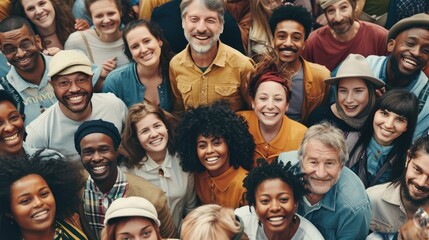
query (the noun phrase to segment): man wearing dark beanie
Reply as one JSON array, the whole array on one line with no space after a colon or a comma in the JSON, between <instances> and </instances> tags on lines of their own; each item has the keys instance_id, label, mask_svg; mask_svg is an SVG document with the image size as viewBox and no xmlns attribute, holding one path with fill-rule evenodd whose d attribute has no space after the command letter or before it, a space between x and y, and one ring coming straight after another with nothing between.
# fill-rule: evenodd
<instances>
[{"instance_id":1,"label":"man wearing dark beanie","mask_svg":"<svg viewBox=\"0 0 429 240\"><path fill-rule=\"evenodd\" d=\"M88 222L90 229L99 240L100 238L100 233L103 228L103 222L107 209L115 199L133 196L143 197L150 201L155 207L161 222L160 230L162 238L176 237L177 234L176 229L172 220L165 195L159 188L142 178L129 174L121 172L117 165L117 150L121 140L120 134L114 124L100 119L96 120L86 121L79 126L74 136L74 142L76 150L81 155L82 164L89 174L82 197L83 202L82 207L82 222Z\"/></svg>"}]
</instances>

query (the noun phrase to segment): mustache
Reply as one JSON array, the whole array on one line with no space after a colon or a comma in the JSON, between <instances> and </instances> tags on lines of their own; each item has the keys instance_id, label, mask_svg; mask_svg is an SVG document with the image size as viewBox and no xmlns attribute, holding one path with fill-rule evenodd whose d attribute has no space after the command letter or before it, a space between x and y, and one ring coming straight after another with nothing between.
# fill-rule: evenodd
<instances>
[{"instance_id":1,"label":"mustache","mask_svg":"<svg viewBox=\"0 0 429 240\"><path fill-rule=\"evenodd\" d=\"M279 51L288 51L297 52L297 50L291 47L285 47L283 48L279 48Z\"/></svg>"}]
</instances>

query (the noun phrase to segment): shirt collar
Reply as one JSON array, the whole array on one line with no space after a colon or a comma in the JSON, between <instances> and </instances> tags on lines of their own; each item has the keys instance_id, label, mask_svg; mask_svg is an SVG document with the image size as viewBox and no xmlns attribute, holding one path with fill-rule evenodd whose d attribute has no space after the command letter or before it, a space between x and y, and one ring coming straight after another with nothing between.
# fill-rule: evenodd
<instances>
[{"instance_id":1,"label":"shirt collar","mask_svg":"<svg viewBox=\"0 0 429 240\"><path fill-rule=\"evenodd\" d=\"M148 172L150 172L158 169L162 169L164 173L164 177L169 178L173 175L172 164L172 157L167 150L166 156L163 163L160 165L159 166L148 154L146 160L141 162Z\"/></svg>"},{"instance_id":2,"label":"shirt collar","mask_svg":"<svg viewBox=\"0 0 429 240\"><path fill-rule=\"evenodd\" d=\"M33 84L26 81L22 78L16 70L14 66L11 66L10 73L13 79L17 79L17 81L14 81L14 86L18 92L21 92L28 88L36 88L41 89L45 87L48 83L48 79L49 79L47 75L48 71L47 67L49 64L51 57L43 54L41 54L44 62L45 64L45 70L40 83L39 85Z\"/></svg>"},{"instance_id":3,"label":"shirt collar","mask_svg":"<svg viewBox=\"0 0 429 240\"><path fill-rule=\"evenodd\" d=\"M223 43L219 40L218 41L218 50L215 59L213 60L212 65L216 65L220 67L224 67L226 64L226 58L227 52L225 51L225 47ZM190 44L188 44L185 49L185 53L183 57L181 59L180 63L188 67L191 67L195 65L190 53L191 49Z\"/></svg>"},{"instance_id":4,"label":"shirt collar","mask_svg":"<svg viewBox=\"0 0 429 240\"><path fill-rule=\"evenodd\" d=\"M222 192L225 192L233 181L232 181L240 169L243 169L240 167L237 169L236 169L232 166L230 166L229 169L219 176L213 177L210 176L207 171L201 173L201 177L204 178L210 178L216 187L218 189Z\"/></svg>"}]
</instances>

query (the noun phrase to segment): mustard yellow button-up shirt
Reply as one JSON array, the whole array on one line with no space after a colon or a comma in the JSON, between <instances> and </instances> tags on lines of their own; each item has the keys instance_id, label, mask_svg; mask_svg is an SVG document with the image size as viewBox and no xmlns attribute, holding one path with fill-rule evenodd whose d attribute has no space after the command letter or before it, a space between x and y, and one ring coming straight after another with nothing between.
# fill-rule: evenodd
<instances>
[{"instance_id":1,"label":"mustard yellow button-up shirt","mask_svg":"<svg viewBox=\"0 0 429 240\"><path fill-rule=\"evenodd\" d=\"M243 110L248 108L250 102L250 98L247 92L247 87L250 75L254 68L254 62L236 50L226 45L219 41L217 54L212 64L203 72L196 66L191 57L189 44L184 50L176 55L170 62L170 79L174 101L174 112L182 112L190 107L197 107L200 105L209 105L217 100L224 99L228 100L233 111Z\"/></svg>"},{"instance_id":2,"label":"mustard yellow button-up shirt","mask_svg":"<svg viewBox=\"0 0 429 240\"><path fill-rule=\"evenodd\" d=\"M306 127L300 123L290 119L285 115L283 117L282 124L278 134L273 140L267 143L264 139L260 131L259 125L259 121L254 111L242 111L237 113L244 117L248 123L249 132L251 133L254 139L256 145L254 157L254 166L257 158L262 158L266 159L270 164L281 152L285 152L295 150L299 148L305 133L307 131L307 127Z\"/></svg>"}]
</instances>

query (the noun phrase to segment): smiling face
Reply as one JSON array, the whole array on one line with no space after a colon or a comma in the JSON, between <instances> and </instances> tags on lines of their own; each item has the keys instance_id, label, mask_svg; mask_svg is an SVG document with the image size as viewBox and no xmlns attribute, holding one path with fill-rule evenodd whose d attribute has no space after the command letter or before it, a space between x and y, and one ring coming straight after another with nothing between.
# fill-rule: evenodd
<instances>
[{"instance_id":1,"label":"smiling face","mask_svg":"<svg viewBox=\"0 0 429 240\"><path fill-rule=\"evenodd\" d=\"M60 107L63 112L74 114L72 113L82 113L90 110L89 104L91 100L93 92L93 88L91 78L93 77L81 72L77 72L71 74L53 77L51 81L56 96L60 104ZM70 85L66 84L71 81Z\"/></svg>"},{"instance_id":2,"label":"smiling face","mask_svg":"<svg viewBox=\"0 0 429 240\"><path fill-rule=\"evenodd\" d=\"M385 146L389 146L396 139L407 130L407 120L406 118L395 113L387 110L380 109L375 112L373 123L374 134L374 138L378 144Z\"/></svg>"},{"instance_id":3,"label":"smiling face","mask_svg":"<svg viewBox=\"0 0 429 240\"><path fill-rule=\"evenodd\" d=\"M88 171L92 178L96 183L98 185L108 182L114 178L116 179L117 169L116 160L117 162L117 157L113 141L109 136L102 133L93 133L87 135L83 137L80 143L81 151L81 158L84 168Z\"/></svg>"},{"instance_id":4,"label":"smiling face","mask_svg":"<svg viewBox=\"0 0 429 240\"><path fill-rule=\"evenodd\" d=\"M154 68L158 68L160 60L162 41L154 37L146 26L141 26L129 31L126 36L126 39L128 43L128 47L134 60L138 64L142 66Z\"/></svg>"},{"instance_id":5,"label":"smiling face","mask_svg":"<svg viewBox=\"0 0 429 240\"><path fill-rule=\"evenodd\" d=\"M219 18L218 13L214 11L209 10L198 1L194 1L187 7L187 11L185 15L182 20L182 26L184 29L184 33L186 38L190 45L192 50L200 54L206 53L213 48L218 41L220 35L223 31L223 24Z\"/></svg>"},{"instance_id":6,"label":"smiling face","mask_svg":"<svg viewBox=\"0 0 429 240\"><path fill-rule=\"evenodd\" d=\"M137 132L137 137L141 146L146 152L151 158L154 154L161 153L165 154L167 150L168 138L168 131L166 126L159 117L155 114L151 113L146 116L134 125Z\"/></svg>"},{"instance_id":7,"label":"smiling face","mask_svg":"<svg viewBox=\"0 0 429 240\"><path fill-rule=\"evenodd\" d=\"M197 154L200 161L204 167L209 173L212 177L218 176L225 172L225 171L229 169L230 165L229 158L229 151L228 146L224 138L205 137L201 135L197 137Z\"/></svg>"},{"instance_id":8,"label":"smiling face","mask_svg":"<svg viewBox=\"0 0 429 240\"><path fill-rule=\"evenodd\" d=\"M113 0L100 0L92 3L89 8L94 26L97 30L99 34L107 35L116 34L121 30L119 30L121 23L121 18L120 20L121 15L120 11Z\"/></svg>"},{"instance_id":9,"label":"smiling face","mask_svg":"<svg viewBox=\"0 0 429 240\"><path fill-rule=\"evenodd\" d=\"M306 174L307 182L307 187L311 193L311 195L315 196L318 198L322 198L324 194L328 192L336 183L340 175L342 167L338 151L325 145L317 140L310 140L305 147L303 159L301 164L302 172Z\"/></svg>"},{"instance_id":10,"label":"smiling face","mask_svg":"<svg viewBox=\"0 0 429 240\"><path fill-rule=\"evenodd\" d=\"M390 40L388 44L388 50L391 54L389 61L390 70L399 76L396 77L399 78L414 79L427 64L429 60L429 30L418 28L414 28L401 32L394 40Z\"/></svg>"},{"instance_id":11,"label":"smiling face","mask_svg":"<svg viewBox=\"0 0 429 240\"><path fill-rule=\"evenodd\" d=\"M408 156L407 159L408 164L406 170L405 176L405 180L402 184L402 192L407 200L412 202L417 206L421 205L425 203L429 200L429 154L418 151L416 157L410 160Z\"/></svg>"},{"instance_id":12,"label":"smiling face","mask_svg":"<svg viewBox=\"0 0 429 240\"><path fill-rule=\"evenodd\" d=\"M153 240L157 240L158 238L155 228L153 224L149 219L142 217L130 217L123 221L117 222L115 234L115 239L138 239Z\"/></svg>"},{"instance_id":13,"label":"smiling face","mask_svg":"<svg viewBox=\"0 0 429 240\"><path fill-rule=\"evenodd\" d=\"M354 11L351 4L350 4L348 0L342 0L335 3L328 7L324 10L327 20L329 27L337 34L344 34L348 32L352 28L354 21Z\"/></svg>"},{"instance_id":14,"label":"smiling face","mask_svg":"<svg viewBox=\"0 0 429 240\"><path fill-rule=\"evenodd\" d=\"M38 62L43 60L40 52L42 48L40 38L34 35L28 27L24 25L19 29L17 29L2 33L0 33L0 37L1 49L3 53L6 57L9 63L15 67L18 73L24 72L28 74L28 73L32 73L37 71ZM16 48L16 52L12 51Z\"/></svg>"},{"instance_id":15,"label":"smiling face","mask_svg":"<svg viewBox=\"0 0 429 240\"><path fill-rule=\"evenodd\" d=\"M271 81L267 81L260 84L256 92L255 97L252 102L252 106L258 119L259 119L259 124L265 127L274 128L280 128L282 121L284 115L288 108L287 96L285 88L279 83Z\"/></svg>"},{"instance_id":16,"label":"smiling face","mask_svg":"<svg viewBox=\"0 0 429 240\"><path fill-rule=\"evenodd\" d=\"M358 78L348 78L339 80L337 88L337 99L341 108L348 117L356 117L360 113L366 108L368 104L369 92L368 88L365 83L365 80Z\"/></svg>"},{"instance_id":17,"label":"smiling face","mask_svg":"<svg viewBox=\"0 0 429 240\"><path fill-rule=\"evenodd\" d=\"M34 174L30 174L14 182L10 187L10 202L11 214L14 220L16 221L20 228L22 235L29 235L27 234L50 231L56 214L56 205L54 197L47 183L40 175Z\"/></svg>"},{"instance_id":18,"label":"smiling face","mask_svg":"<svg viewBox=\"0 0 429 240\"><path fill-rule=\"evenodd\" d=\"M299 62L299 57L304 48L305 44L305 31L304 26L299 23L295 21L289 20L285 20L277 24L274 35L274 47L279 56L281 61L290 65L295 69L295 67Z\"/></svg>"},{"instance_id":19,"label":"smiling face","mask_svg":"<svg viewBox=\"0 0 429 240\"><path fill-rule=\"evenodd\" d=\"M29 20L37 26L37 28L44 29L48 29L54 27L55 29L55 18L56 14L53 6L50 0L21 0L21 3L26 14Z\"/></svg>"},{"instance_id":20,"label":"smiling face","mask_svg":"<svg viewBox=\"0 0 429 240\"><path fill-rule=\"evenodd\" d=\"M255 193L255 206L256 213L263 226L265 233L268 235L285 233L290 226L297 207L297 202L294 201L294 194L291 187L280 179L268 179L259 184Z\"/></svg>"},{"instance_id":21,"label":"smiling face","mask_svg":"<svg viewBox=\"0 0 429 240\"><path fill-rule=\"evenodd\" d=\"M11 156L16 155L23 152L23 146L24 136L25 132L24 121L22 117L14 105L10 101L4 100L6 101L0 101L0 154L3 154Z\"/></svg>"}]
</instances>

